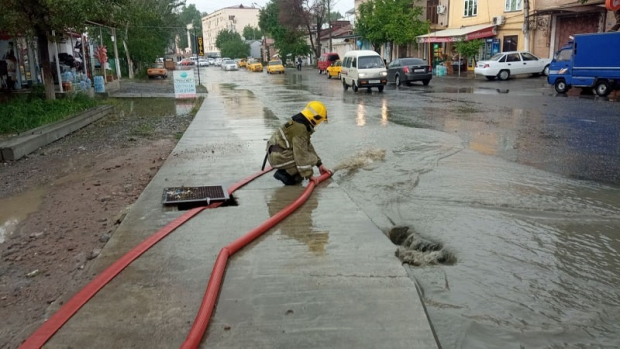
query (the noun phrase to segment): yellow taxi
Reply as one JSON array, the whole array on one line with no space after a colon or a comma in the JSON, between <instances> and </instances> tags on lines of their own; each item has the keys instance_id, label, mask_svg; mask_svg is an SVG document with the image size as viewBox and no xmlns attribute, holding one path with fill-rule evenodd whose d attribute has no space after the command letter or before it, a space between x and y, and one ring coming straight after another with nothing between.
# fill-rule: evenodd
<instances>
[{"instance_id":1,"label":"yellow taxi","mask_svg":"<svg viewBox=\"0 0 620 349\"><path fill-rule=\"evenodd\" d=\"M249 71L256 72L261 72L263 71L263 67L260 61L255 59L251 59L250 61L249 59L246 66Z\"/></svg>"},{"instance_id":2,"label":"yellow taxi","mask_svg":"<svg viewBox=\"0 0 620 349\"><path fill-rule=\"evenodd\" d=\"M238 61L238 65L240 68L245 67L246 67L247 63L246 59L241 59Z\"/></svg>"},{"instance_id":3,"label":"yellow taxi","mask_svg":"<svg viewBox=\"0 0 620 349\"><path fill-rule=\"evenodd\" d=\"M283 65L281 60L270 60L267 67L267 72L268 74L272 74L276 73L283 74L285 73L285 69Z\"/></svg>"},{"instance_id":4,"label":"yellow taxi","mask_svg":"<svg viewBox=\"0 0 620 349\"><path fill-rule=\"evenodd\" d=\"M339 80L342 66L342 60L338 60L331 64L327 69L326 67L327 77L329 80L333 77L337 77Z\"/></svg>"}]
</instances>

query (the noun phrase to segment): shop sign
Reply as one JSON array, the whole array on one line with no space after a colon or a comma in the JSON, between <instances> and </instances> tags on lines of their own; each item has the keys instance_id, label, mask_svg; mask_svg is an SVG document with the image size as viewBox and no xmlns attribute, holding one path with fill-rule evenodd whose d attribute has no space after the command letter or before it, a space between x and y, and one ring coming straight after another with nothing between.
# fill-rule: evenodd
<instances>
[{"instance_id":1,"label":"shop sign","mask_svg":"<svg viewBox=\"0 0 620 349\"><path fill-rule=\"evenodd\" d=\"M481 38L491 37L496 35L496 31L494 26L492 27L486 28L466 35L466 39L467 41Z\"/></svg>"},{"instance_id":2,"label":"shop sign","mask_svg":"<svg viewBox=\"0 0 620 349\"><path fill-rule=\"evenodd\" d=\"M185 71L183 70L179 71L175 70L173 73L174 80L174 84L175 98L196 98L196 88L193 71Z\"/></svg>"},{"instance_id":3,"label":"shop sign","mask_svg":"<svg viewBox=\"0 0 620 349\"><path fill-rule=\"evenodd\" d=\"M418 39L418 43L439 43L456 42L463 41L463 37L461 36L436 37L430 36L432 37L423 37Z\"/></svg>"},{"instance_id":4,"label":"shop sign","mask_svg":"<svg viewBox=\"0 0 620 349\"><path fill-rule=\"evenodd\" d=\"M204 57L204 45L203 36L198 36L198 55Z\"/></svg>"}]
</instances>

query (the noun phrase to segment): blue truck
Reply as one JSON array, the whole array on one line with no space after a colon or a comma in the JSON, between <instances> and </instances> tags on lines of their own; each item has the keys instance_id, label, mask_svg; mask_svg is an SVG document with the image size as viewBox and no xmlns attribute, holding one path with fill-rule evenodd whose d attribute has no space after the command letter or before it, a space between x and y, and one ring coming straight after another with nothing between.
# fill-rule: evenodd
<instances>
[{"instance_id":1,"label":"blue truck","mask_svg":"<svg viewBox=\"0 0 620 349\"><path fill-rule=\"evenodd\" d=\"M620 32L610 32L606 33L580 34L574 36L574 40L569 43L556 53L549 67L548 82L553 85L558 93L565 93L573 87L590 88L599 96L604 97L613 91L620 88Z\"/></svg>"}]
</instances>

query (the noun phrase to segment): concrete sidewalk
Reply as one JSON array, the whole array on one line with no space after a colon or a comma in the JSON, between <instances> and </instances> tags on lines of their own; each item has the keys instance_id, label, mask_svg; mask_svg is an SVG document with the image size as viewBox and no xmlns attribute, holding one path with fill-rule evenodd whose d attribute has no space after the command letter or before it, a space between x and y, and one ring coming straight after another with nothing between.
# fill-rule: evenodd
<instances>
[{"instance_id":1,"label":"concrete sidewalk","mask_svg":"<svg viewBox=\"0 0 620 349\"><path fill-rule=\"evenodd\" d=\"M218 303L201 347L211 348L434 348L438 346L414 283L394 255L395 247L335 182L329 180L316 188L309 201L284 221L230 258ZM183 343L200 304L217 254L222 247L248 232L297 198L304 188L284 186L267 174L234 193L238 205L203 211L135 261L81 309L47 344L45 348L177 348ZM239 109L257 106L228 103L216 93L210 93L190 126L170 156L137 201L94 265L92 272L98 273L135 246L184 212L165 208L160 204L163 188L176 186L229 185L258 171L264 155L264 143L279 120L241 116Z\"/></svg>"}]
</instances>

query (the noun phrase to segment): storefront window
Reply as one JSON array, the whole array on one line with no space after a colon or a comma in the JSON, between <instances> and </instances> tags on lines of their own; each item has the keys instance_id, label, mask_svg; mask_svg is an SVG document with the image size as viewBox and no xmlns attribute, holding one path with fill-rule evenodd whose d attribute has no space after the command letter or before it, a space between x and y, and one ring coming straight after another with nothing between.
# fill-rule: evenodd
<instances>
[{"instance_id":1,"label":"storefront window","mask_svg":"<svg viewBox=\"0 0 620 349\"><path fill-rule=\"evenodd\" d=\"M464 0L464 17L468 17L477 16L477 0Z\"/></svg>"}]
</instances>

